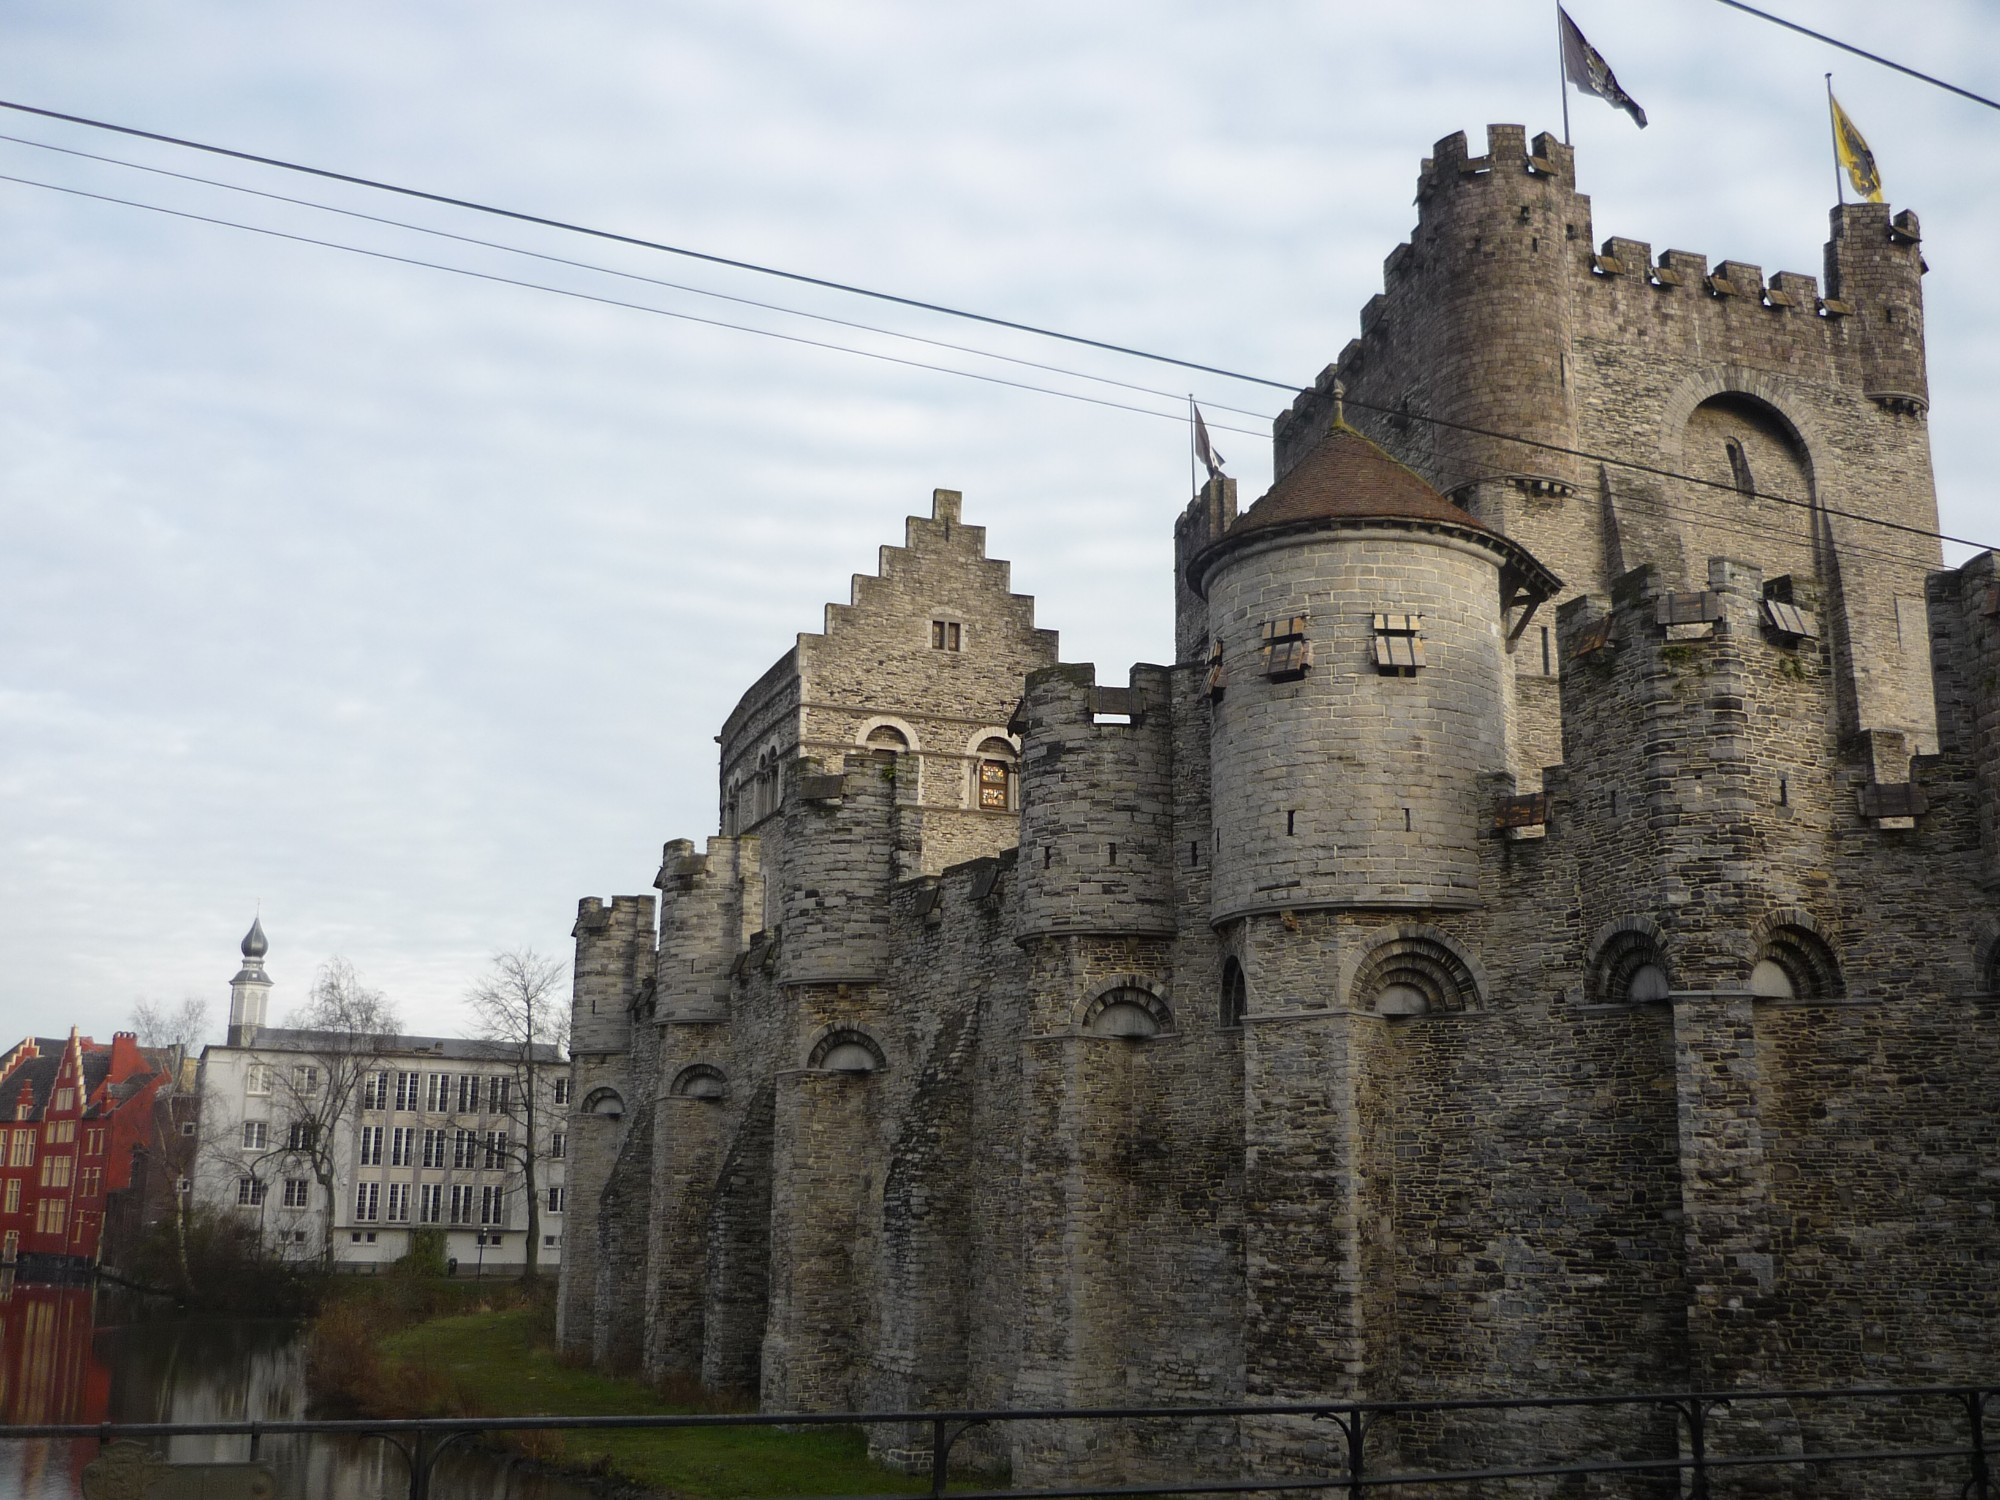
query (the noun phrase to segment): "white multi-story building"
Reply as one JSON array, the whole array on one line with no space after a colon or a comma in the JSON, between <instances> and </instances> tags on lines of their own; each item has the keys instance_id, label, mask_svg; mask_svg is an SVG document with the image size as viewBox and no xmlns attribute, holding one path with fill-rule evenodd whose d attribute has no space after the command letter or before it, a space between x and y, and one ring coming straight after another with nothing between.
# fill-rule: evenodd
<instances>
[{"instance_id":1,"label":"white multi-story building","mask_svg":"<svg viewBox=\"0 0 2000 1500\"><path fill-rule=\"evenodd\" d=\"M243 964L232 983L228 1040L203 1050L200 1073L200 1147L193 1189L198 1201L254 1222L270 1248L296 1259L318 1258L330 1243L335 1262L356 1266L393 1262L409 1250L415 1231L437 1230L461 1272L519 1271L533 1233L541 1267L559 1266L565 1210L565 1137L570 1067L553 1046L537 1045L530 1068L519 1047L484 1040L406 1035L373 1036L271 1027L263 1023L271 984L262 964L268 945L259 920L241 942ZM535 1192L531 1216L527 1188L531 1158Z\"/></svg>"}]
</instances>

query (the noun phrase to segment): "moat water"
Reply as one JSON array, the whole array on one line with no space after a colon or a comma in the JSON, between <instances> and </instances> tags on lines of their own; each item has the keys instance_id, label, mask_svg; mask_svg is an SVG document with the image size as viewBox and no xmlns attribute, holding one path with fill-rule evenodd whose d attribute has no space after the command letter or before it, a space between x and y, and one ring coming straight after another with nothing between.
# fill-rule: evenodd
<instances>
[{"instance_id":1,"label":"moat water","mask_svg":"<svg viewBox=\"0 0 2000 1500\"><path fill-rule=\"evenodd\" d=\"M0 1444L0 1497L12 1500L80 1500L82 1469L97 1455L97 1442L8 1438L7 1426L72 1422L193 1422L296 1419L305 1416L304 1345L297 1324L264 1320L121 1319L117 1302L86 1287L0 1286ZM408 1472L398 1451L382 1441L317 1437L265 1438L257 1455L277 1472L279 1500L400 1500L409 1493ZM586 1487L520 1470L501 1457L476 1453L448 1454L433 1479L432 1500L592 1500ZM155 1446L172 1462L238 1460L248 1457L248 1438L186 1435Z\"/></svg>"}]
</instances>

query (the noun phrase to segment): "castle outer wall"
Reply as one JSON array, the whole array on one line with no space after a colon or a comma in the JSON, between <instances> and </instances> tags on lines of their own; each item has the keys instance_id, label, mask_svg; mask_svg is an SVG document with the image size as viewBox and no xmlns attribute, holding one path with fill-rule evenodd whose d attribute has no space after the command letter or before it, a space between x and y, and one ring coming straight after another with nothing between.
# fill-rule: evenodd
<instances>
[{"instance_id":1,"label":"castle outer wall","mask_svg":"<svg viewBox=\"0 0 2000 1500\"><path fill-rule=\"evenodd\" d=\"M1990 912L2000 853L2000 585L1991 555L1943 572L1934 545L1856 518L1936 529L1926 447L1916 220L1871 207L1836 212L1825 283L1613 240L1596 249L1566 147L1497 126L1481 159L1449 137L1422 169L1419 225L1341 362L1278 423L1279 482L1241 515L1230 480L1205 485L1176 523L1176 659L1111 683L1057 655L950 492L746 696L723 731L721 836L666 846L655 896L583 902L578 921L576 1081L560 1338L600 1359L755 1392L770 1410L1099 1405L1937 1383L1990 1377L2000 1313L1999 921ZM1056 1424L967 1439L965 1451L1045 1483L1328 1466L1325 1434L1275 1421L1144 1432ZM1379 1461L1415 1465L1673 1442L1647 1414L1382 1429ZM1736 1452L1926 1434L1742 1402L1715 1439ZM927 1434L880 1433L885 1458L919 1464ZM1814 1477L1815 1494L1876 1492L1858 1471Z\"/></svg>"}]
</instances>

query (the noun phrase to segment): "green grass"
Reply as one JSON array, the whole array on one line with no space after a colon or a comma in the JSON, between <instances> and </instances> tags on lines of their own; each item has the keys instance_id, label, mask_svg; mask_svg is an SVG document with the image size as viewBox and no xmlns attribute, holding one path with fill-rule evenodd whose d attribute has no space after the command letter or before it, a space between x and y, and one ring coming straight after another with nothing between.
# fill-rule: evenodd
<instances>
[{"instance_id":1,"label":"green grass","mask_svg":"<svg viewBox=\"0 0 2000 1500\"><path fill-rule=\"evenodd\" d=\"M865 1435L850 1429L792 1432L769 1428L744 1427L592 1433L551 1433L527 1446L534 1455L563 1468L604 1470L640 1485L687 1496L729 1500L775 1497L918 1493L928 1488L922 1479L892 1472L867 1461ZM540 1308L523 1308L441 1317L406 1329L382 1341L386 1358L423 1370L431 1380L448 1384L465 1405L483 1415L610 1415L689 1412L692 1408L671 1406L643 1382L602 1375L559 1362L545 1337L546 1315Z\"/></svg>"}]
</instances>

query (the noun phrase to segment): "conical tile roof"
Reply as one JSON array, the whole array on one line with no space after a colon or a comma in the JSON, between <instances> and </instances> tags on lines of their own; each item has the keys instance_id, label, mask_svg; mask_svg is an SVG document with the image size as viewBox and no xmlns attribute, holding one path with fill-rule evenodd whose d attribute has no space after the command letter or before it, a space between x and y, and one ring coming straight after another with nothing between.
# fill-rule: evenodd
<instances>
[{"instance_id":1,"label":"conical tile roof","mask_svg":"<svg viewBox=\"0 0 2000 1500\"><path fill-rule=\"evenodd\" d=\"M1455 530L1498 552L1504 568L1540 597L1552 597L1561 583L1527 550L1439 494L1426 480L1341 420L1221 536L1195 557L1189 567L1189 585L1205 593L1207 572L1223 555L1262 534L1374 523Z\"/></svg>"},{"instance_id":2,"label":"conical tile roof","mask_svg":"<svg viewBox=\"0 0 2000 1500\"><path fill-rule=\"evenodd\" d=\"M1491 530L1463 509L1447 500L1417 473L1394 459L1355 429L1340 422L1230 528L1229 536L1319 519L1414 520L1447 523L1486 533Z\"/></svg>"}]
</instances>

